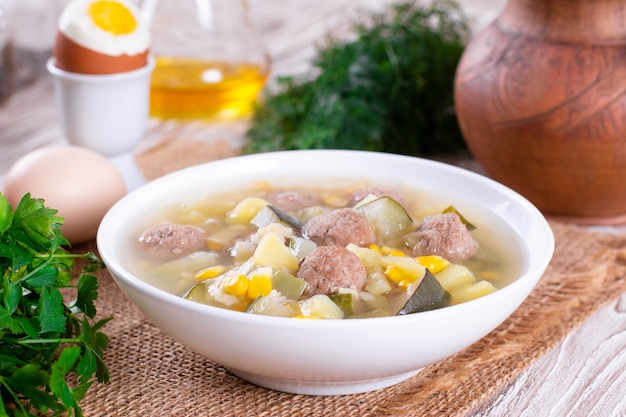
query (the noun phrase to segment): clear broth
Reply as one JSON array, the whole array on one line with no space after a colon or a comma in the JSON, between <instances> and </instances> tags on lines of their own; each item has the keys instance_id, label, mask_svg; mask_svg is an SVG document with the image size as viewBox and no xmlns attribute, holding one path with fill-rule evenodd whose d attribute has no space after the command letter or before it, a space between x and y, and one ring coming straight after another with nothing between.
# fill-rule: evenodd
<instances>
[{"instance_id":1,"label":"clear broth","mask_svg":"<svg viewBox=\"0 0 626 417\"><path fill-rule=\"evenodd\" d=\"M231 191L216 193L159 209L153 215L139 223L130 240L128 250L123 251L126 257L125 262L131 272L146 282L162 290L181 296L197 282L194 278L195 272L225 259L224 254L208 252L196 257L187 257L186 262L175 261L164 264L159 264L148 258L139 249L136 241L140 233L164 221L194 225L207 229L207 219L223 218L244 198L253 196L264 197L270 192L281 190L291 190L312 192L326 200L340 201L346 198L344 194L347 190L363 187L391 188L387 185L381 186L370 181L346 181L337 183L333 182L334 186L304 187L291 187L263 182ZM415 224L419 224L422 218L428 215L439 213L451 204L476 227L471 233L481 246L477 256L461 264L469 268L479 280L485 280L493 284L497 289L501 289L515 280L523 271L527 262L524 256L520 257L520 238L500 219L485 212L469 202L452 201L444 195L433 196L421 191L405 187L394 187L395 192L400 192L407 200L405 207L414 220Z\"/></svg>"}]
</instances>

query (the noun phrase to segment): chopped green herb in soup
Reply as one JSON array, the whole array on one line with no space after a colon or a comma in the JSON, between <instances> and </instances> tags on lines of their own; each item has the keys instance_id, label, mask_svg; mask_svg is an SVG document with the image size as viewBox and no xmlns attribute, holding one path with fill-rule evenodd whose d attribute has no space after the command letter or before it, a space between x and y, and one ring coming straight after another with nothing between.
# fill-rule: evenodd
<instances>
[{"instance_id":1,"label":"chopped green herb in soup","mask_svg":"<svg viewBox=\"0 0 626 417\"><path fill-rule=\"evenodd\" d=\"M377 317L408 314L441 308L490 294L510 281L516 264L506 257L506 252L498 242L489 241L489 236L475 219L466 218L461 207L424 202L418 192L397 189L387 190L369 185L309 188L280 188L264 182L246 189L218 194L192 204L184 204L167 211L160 220L140 231L133 249L140 260L138 275L156 286L197 302L247 313L299 318L331 319Z\"/></svg>"}]
</instances>

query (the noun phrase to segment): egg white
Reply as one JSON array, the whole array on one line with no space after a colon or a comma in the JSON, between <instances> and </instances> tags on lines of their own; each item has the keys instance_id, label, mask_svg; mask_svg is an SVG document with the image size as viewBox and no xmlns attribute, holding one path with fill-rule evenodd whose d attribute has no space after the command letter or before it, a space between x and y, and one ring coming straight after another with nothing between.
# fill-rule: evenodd
<instances>
[{"instance_id":1,"label":"egg white","mask_svg":"<svg viewBox=\"0 0 626 417\"><path fill-rule=\"evenodd\" d=\"M150 35L149 28L138 9L132 4L124 0L116 0L130 10L137 22L137 26L132 33L124 35L115 35L103 30L94 24L88 13L89 7L94 0L74 0L65 7L58 21L58 30L71 40L88 49L107 55L118 56L123 54L132 55L145 52L150 47Z\"/></svg>"}]
</instances>

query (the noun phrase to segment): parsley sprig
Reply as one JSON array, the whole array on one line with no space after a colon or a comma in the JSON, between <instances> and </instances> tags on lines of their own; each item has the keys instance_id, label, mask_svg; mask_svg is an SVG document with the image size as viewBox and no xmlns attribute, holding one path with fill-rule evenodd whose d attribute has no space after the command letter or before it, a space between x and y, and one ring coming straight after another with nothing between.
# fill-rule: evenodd
<instances>
[{"instance_id":1,"label":"parsley sprig","mask_svg":"<svg viewBox=\"0 0 626 417\"><path fill-rule=\"evenodd\" d=\"M101 260L92 253L74 254L64 248L70 243L62 236L61 229L64 219L57 215L57 210L45 206L43 200L33 198L27 193L14 210L4 195L0 194L0 270L3 276L0 291L0 417L47 415L54 416L62 415L83 416L79 403L94 381L108 382L108 371L102 357L109 338L100 330L111 318L95 319L98 282L93 272L104 267ZM79 259L82 265L77 280L73 268ZM75 296L72 302L66 301L68 294Z\"/></svg>"}]
</instances>

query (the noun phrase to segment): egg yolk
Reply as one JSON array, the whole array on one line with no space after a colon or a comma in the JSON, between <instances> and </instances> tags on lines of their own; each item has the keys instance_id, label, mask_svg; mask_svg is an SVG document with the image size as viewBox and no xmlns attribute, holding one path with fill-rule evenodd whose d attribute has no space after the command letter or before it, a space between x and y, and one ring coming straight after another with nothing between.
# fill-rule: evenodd
<instances>
[{"instance_id":1,"label":"egg yolk","mask_svg":"<svg viewBox=\"0 0 626 417\"><path fill-rule=\"evenodd\" d=\"M93 2L89 8L88 13L95 25L105 31L114 35L124 35L132 33L135 30L137 23L132 13L123 5L115 1L102 0Z\"/></svg>"}]
</instances>

